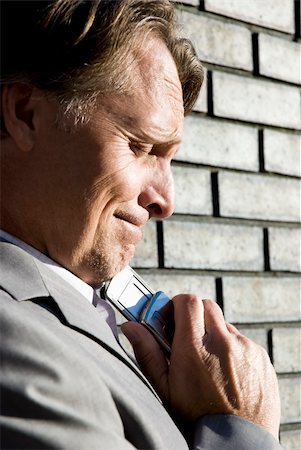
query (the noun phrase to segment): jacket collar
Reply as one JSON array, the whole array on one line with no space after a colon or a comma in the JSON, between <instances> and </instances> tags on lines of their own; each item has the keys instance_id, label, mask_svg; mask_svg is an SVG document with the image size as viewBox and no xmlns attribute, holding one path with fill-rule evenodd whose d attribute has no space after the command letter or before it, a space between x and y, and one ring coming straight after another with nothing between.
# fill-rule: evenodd
<instances>
[{"instance_id":1,"label":"jacket collar","mask_svg":"<svg viewBox=\"0 0 301 450\"><path fill-rule=\"evenodd\" d=\"M154 392L150 385L136 365L129 357L120 346L107 323L99 317L97 321L98 313L93 305L75 289L55 273L48 268L41 262L15 245L7 242L0 242L1 255L0 262L0 269L3 289L18 301L26 301L46 297L51 299L56 305L64 317L65 324L99 343L133 370L140 379Z\"/></svg>"}]
</instances>

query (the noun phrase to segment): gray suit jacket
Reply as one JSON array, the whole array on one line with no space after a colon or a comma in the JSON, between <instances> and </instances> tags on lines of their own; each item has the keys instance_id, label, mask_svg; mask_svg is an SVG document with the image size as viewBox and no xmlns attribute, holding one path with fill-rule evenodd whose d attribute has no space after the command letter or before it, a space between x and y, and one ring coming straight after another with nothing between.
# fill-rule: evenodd
<instances>
[{"instance_id":1,"label":"gray suit jacket","mask_svg":"<svg viewBox=\"0 0 301 450\"><path fill-rule=\"evenodd\" d=\"M176 425L141 372L119 345L107 324L101 320L95 308L67 283L34 258L12 244L1 242L1 285L0 298L1 360L1 448L52 449L154 449L186 449L191 446L198 449L277 449L281 448L271 435L253 424L234 416L220 415L203 417L194 427L194 445L184 438L181 424Z\"/></svg>"}]
</instances>

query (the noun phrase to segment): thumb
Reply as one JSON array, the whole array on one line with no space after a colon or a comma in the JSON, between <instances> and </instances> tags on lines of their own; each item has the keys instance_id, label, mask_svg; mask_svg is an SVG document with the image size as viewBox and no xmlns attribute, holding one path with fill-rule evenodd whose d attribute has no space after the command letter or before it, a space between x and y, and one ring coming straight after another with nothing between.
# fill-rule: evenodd
<instances>
[{"instance_id":1,"label":"thumb","mask_svg":"<svg viewBox=\"0 0 301 450\"><path fill-rule=\"evenodd\" d=\"M131 343L138 363L142 371L151 383L157 392L163 400L168 400L168 363L164 354L156 340L152 335L143 325L133 322L126 322L121 327L122 331Z\"/></svg>"}]
</instances>

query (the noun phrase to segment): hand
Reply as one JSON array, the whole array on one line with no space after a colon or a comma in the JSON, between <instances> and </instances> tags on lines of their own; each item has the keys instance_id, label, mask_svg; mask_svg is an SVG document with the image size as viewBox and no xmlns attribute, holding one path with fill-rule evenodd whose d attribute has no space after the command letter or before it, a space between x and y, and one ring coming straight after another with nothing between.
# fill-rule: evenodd
<instances>
[{"instance_id":1,"label":"hand","mask_svg":"<svg viewBox=\"0 0 301 450\"><path fill-rule=\"evenodd\" d=\"M201 301L194 295L178 295L172 299L174 304L175 332L169 362L166 358L159 345L147 329L138 323L128 322L122 326L122 330L132 344L139 365L166 405L185 418L192 421L206 414L230 414L242 417L266 429L277 439L280 419L280 403L276 375L265 350L244 336L233 326L225 322L222 312L216 303L210 300Z\"/></svg>"}]
</instances>

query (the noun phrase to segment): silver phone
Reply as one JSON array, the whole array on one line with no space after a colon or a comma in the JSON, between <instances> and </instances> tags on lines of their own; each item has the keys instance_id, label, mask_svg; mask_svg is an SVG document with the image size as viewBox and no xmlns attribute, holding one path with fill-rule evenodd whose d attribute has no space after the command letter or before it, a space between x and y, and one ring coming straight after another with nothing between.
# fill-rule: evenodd
<instances>
[{"instance_id":1,"label":"silver phone","mask_svg":"<svg viewBox=\"0 0 301 450\"><path fill-rule=\"evenodd\" d=\"M170 352L174 331L174 319L173 304L169 297L161 291L154 291L133 269L128 266L105 284L102 295L118 309L127 319L141 323L149 329L167 353Z\"/></svg>"}]
</instances>

